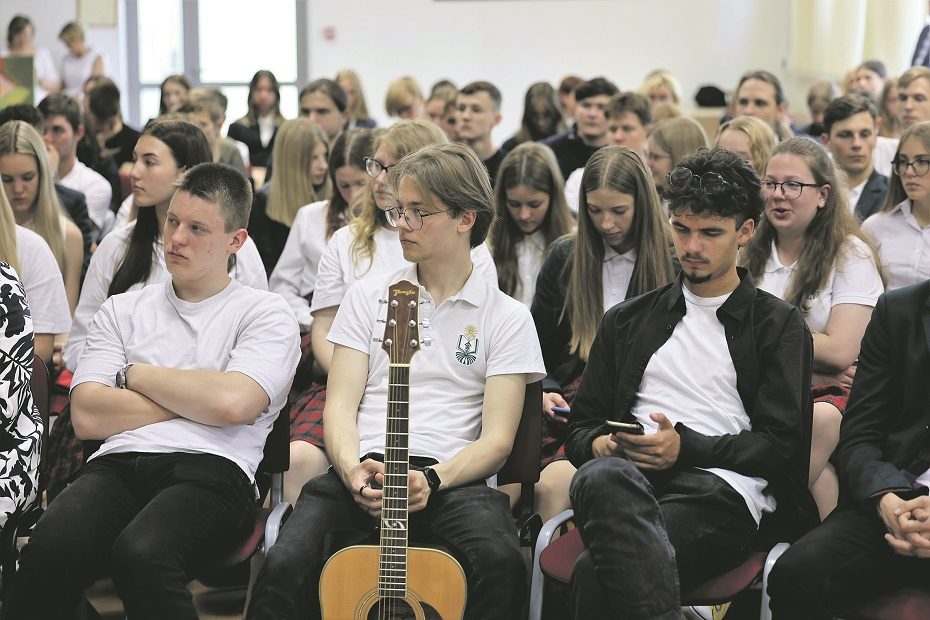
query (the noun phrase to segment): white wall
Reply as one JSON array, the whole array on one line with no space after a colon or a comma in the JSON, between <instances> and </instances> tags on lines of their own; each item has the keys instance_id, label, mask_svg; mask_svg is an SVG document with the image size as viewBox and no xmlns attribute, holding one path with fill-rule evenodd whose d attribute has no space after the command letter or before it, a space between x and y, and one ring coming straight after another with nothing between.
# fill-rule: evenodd
<instances>
[{"instance_id":1,"label":"white wall","mask_svg":"<svg viewBox=\"0 0 930 620\"><path fill-rule=\"evenodd\" d=\"M2 49L6 48L7 26L14 15L21 14L28 16L36 27L36 45L50 50L57 63L67 54L65 46L56 38L64 24L77 19L77 0L1 0L0 5L0 29L2 29ZM122 0L118 0L118 26L111 28L86 28L86 39L89 44L103 52L107 61L106 72L119 83L124 83L126 71L120 47L121 30L119 24L123 22L124 13Z\"/></svg>"},{"instance_id":2,"label":"white wall","mask_svg":"<svg viewBox=\"0 0 930 620\"><path fill-rule=\"evenodd\" d=\"M353 67L360 73L371 113L381 121L386 120L382 101L389 81L403 74L412 74L426 92L437 79L450 78L460 86L469 80L486 79L496 84L503 92L503 120L493 135L499 144L519 127L526 87L537 80L547 80L555 85L568 72L590 77L603 74L624 89L635 89L649 71L662 66L680 78L689 102L700 85L713 83L728 91L746 69L767 68L779 75L788 51L788 3L770 0L533 0L514 1L358 0L311 0L309 15L310 77L333 76L340 68ZM335 29L334 41L324 38L326 28ZM803 109L803 97L796 100Z\"/></svg>"}]
</instances>

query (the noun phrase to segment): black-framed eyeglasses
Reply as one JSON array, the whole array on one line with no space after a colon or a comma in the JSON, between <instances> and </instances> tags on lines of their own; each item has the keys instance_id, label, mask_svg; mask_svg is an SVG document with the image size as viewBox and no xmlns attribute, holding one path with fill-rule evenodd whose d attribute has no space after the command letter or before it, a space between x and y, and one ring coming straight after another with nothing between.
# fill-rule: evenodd
<instances>
[{"instance_id":1,"label":"black-framed eyeglasses","mask_svg":"<svg viewBox=\"0 0 930 620\"><path fill-rule=\"evenodd\" d=\"M905 176L907 172L908 167L912 168L914 175L919 176L923 176L930 172L930 159L924 158L915 159L912 163L903 158L899 158L899 159L892 161L892 169L895 174L899 176Z\"/></svg>"},{"instance_id":2,"label":"black-framed eyeglasses","mask_svg":"<svg viewBox=\"0 0 930 620\"><path fill-rule=\"evenodd\" d=\"M667 180L670 186L677 189L682 190L686 189L692 185L696 185L703 190L705 194L712 195L718 195L735 188L734 184L725 180L719 173L713 172L706 172L701 175L695 175L690 169L683 167L679 167L670 171L667 176Z\"/></svg>"},{"instance_id":3,"label":"black-framed eyeglasses","mask_svg":"<svg viewBox=\"0 0 930 620\"><path fill-rule=\"evenodd\" d=\"M391 165L386 165L378 160L371 157L365 157L364 161L366 173L372 178L378 177L383 170L387 174L391 168L392 168L397 164Z\"/></svg>"},{"instance_id":4,"label":"black-framed eyeglasses","mask_svg":"<svg viewBox=\"0 0 930 620\"><path fill-rule=\"evenodd\" d=\"M775 194L776 190L780 187L784 197L789 200L793 200L800 197L805 187L821 187L821 184L811 183L805 183L797 181L787 181L779 183L771 180L763 180L761 183L763 195L767 198Z\"/></svg>"},{"instance_id":5,"label":"black-framed eyeglasses","mask_svg":"<svg viewBox=\"0 0 930 620\"><path fill-rule=\"evenodd\" d=\"M420 230L423 226L423 219L430 216L451 211L453 209L447 209L442 211L426 212L413 208L400 209L398 206L384 210L387 219L390 224L396 228L402 216L410 230Z\"/></svg>"}]
</instances>

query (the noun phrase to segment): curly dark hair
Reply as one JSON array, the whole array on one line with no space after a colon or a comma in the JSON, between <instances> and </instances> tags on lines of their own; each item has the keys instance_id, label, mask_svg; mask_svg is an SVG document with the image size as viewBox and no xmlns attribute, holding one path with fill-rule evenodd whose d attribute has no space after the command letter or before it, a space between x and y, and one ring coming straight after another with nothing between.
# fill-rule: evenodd
<instances>
[{"instance_id":1,"label":"curly dark hair","mask_svg":"<svg viewBox=\"0 0 930 620\"><path fill-rule=\"evenodd\" d=\"M720 147L716 147L712 149L702 148L682 159L677 166L689 169L696 178L710 172L716 172L729 184L729 188L718 194L709 194L704 191L695 177L686 188L679 188L670 184L667 176L662 186L662 196L668 203L670 212L677 215L689 209L696 215L701 215L706 212L710 215L733 218L738 226L748 219L758 222L761 216L764 204L764 199L761 192L761 182L754 168L741 156Z\"/></svg>"}]
</instances>

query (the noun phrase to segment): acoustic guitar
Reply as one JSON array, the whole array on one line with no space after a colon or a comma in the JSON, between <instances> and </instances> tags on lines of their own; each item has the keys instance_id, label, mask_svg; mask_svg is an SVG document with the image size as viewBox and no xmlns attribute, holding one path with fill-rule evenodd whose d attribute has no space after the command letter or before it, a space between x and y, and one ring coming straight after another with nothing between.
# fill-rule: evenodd
<instances>
[{"instance_id":1,"label":"acoustic guitar","mask_svg":"<svg viewBox=\"0 0 930 620\"><path fill-rule=\"evenodd\" d=\"M462 568L452 556L440 550L408 547L408 476L409 464L408 441L410 361L420 346L418 313L419 287L408 281L400 281L390 286L388 300L380 300L388 306L384 335L380 344L390 358L385 450L385 468L379 545L352 546L335 553L324 566L319 587L323 620L434 620L449 620L463 617L466 597L466 580Z\"/></svg>"}]
</instances>

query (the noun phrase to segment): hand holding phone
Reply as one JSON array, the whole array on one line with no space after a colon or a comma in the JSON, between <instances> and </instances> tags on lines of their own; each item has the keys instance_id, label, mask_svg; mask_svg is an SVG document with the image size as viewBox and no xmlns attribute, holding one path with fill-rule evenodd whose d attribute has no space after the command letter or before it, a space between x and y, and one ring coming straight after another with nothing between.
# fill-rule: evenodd
<instances>
[{"instance_id":1,"label":"hand holding phone","mask_svg":"<svg viewBox=\"0 0 930 620\"><path fill-rule=\"evenodd\" d=\"M631 423L614 421L615 420L605 420L604 425L608 432L613 433L624 433L636 435L644 435L644 427L637 420Z\"/></svg>"}]
</instances>

